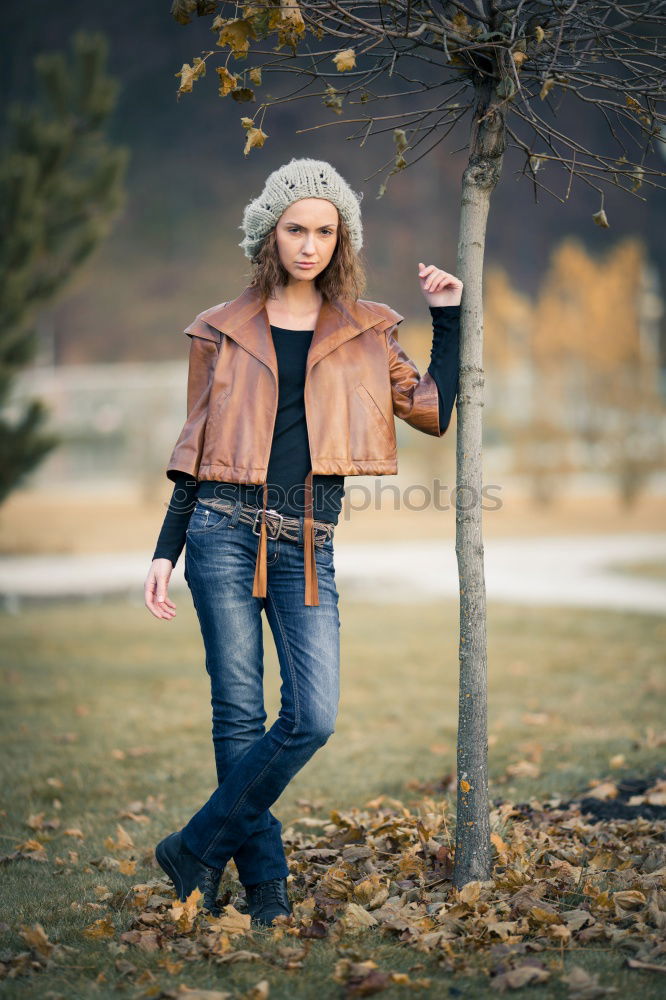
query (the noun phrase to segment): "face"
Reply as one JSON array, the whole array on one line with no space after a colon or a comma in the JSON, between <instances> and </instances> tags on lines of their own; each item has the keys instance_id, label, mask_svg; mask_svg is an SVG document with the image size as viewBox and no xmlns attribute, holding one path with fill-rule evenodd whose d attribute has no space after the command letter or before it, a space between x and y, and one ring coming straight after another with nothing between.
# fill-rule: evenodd
<instances>
[{"instance_id":1,"label":"face","mask_svg":"<svg viewBox=\"0 0 666 1000\"><path fill-rule=\"evenodd\" d=\"M334 204L324 198L305 198L292 203L285 211L276 224L276 239L280 260L290 277L290 281L311 281L326 268L332 257L337 243L339 222L338 211Z\"/></svg>"}]
</instances>

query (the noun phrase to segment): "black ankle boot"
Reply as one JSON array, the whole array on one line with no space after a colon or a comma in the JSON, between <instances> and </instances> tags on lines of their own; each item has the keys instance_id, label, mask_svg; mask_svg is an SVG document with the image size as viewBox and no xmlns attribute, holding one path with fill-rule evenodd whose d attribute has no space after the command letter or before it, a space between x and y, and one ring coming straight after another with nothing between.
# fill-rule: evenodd
<instances>
[{"instance_id":1,"label":"black ankle boot","mask_svg":"<svg viewBox=\"0 0 666 1000\"><path fill-rule=\"evenodd\" d=\"M279 915L289 915L292 911L287 891L287 877L277 877L256 884L245 887L248 907L253 923L270 926L274 918Z\"/></svg>"},{"instance_id":2,"label":"black ankle boot","mask_svg":"<svg viewBox=\"0 0 666 1000\"><path fill-rule=\"evenodd\" d=\"M156 859L161 867L173 882L179 898L183 903L196 886L203 892L203 905L215 916L219 916L221 911L216 902L218 890L223 870L207 866L185 846L180 831L169 835L158 844L155 850Z\"/></svg>"}]
</instances>

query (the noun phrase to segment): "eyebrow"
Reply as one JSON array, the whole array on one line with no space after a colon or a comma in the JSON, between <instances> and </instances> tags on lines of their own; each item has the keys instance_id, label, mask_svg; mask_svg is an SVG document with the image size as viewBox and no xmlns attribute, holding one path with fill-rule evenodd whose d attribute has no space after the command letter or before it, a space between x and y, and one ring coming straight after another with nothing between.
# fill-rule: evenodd
<instances>
[{"instance_id":1,"label":"eyebrow","mask_svg":"<svg viewBox=\"0 0 666 1000\"><path fill-rule=\"evenodd\" d=\"M325 224L319 227L319 229L328 228L335 229L337 225L336 223L332 223L328 224ZM306 228L298 223L294 221L288 221L284 224L289 225L297 226L299 228Z\"/></svg>"}]
</instances>

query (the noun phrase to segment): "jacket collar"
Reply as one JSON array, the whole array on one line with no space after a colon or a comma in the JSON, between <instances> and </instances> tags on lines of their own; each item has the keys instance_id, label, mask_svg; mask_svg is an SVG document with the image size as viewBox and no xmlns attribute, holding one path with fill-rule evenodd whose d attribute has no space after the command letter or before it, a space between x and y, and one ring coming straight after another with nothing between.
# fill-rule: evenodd
<instances>
[{"instance_id":1,"label":"jacket collar","mask_svg":"<svg viewBox=\"0 0 666 1000\"><path fill-rule=\"evenodd\" d=\"M271 334L267 311L257 288L248 286L237 298L207 310L200 315L200 319L221 332L228 335L259 360L270 368L277 379L278 373L277 359ZM361 300L351 303L345 303L338 299L331 302L323 301L315 327L307 358L306 375L314 364L345 342L373 326L385 327L402 318L387 307L376 303L366 304Z\"/></svg>"}]
</instances>

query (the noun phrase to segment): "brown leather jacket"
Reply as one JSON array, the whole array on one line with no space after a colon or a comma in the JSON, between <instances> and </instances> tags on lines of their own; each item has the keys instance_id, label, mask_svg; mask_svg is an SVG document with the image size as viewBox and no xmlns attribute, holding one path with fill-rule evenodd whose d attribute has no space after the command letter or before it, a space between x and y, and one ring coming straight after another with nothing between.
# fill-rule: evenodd
<instances>
[{"instance_id":1,"label":"brown leather jacket","mask_svg":"<svg viewBox=\"0 0 666 1000\"><path fill-rule=\"evenodd\" d=\"M398 472L394 416L423 432L439 438L439 401L436 383L427 371L423 377L397 341L397 327L404 317L383 303L360 299L353 303L323 300L307 357L304 399L312 468L306 481L305 542L306 604L318 604L313 538L311 491L312 475L386 475ZM266 495L266 479L278 402L278 369L267 313L258 290L249 286L235 299L202 311L184 331L191 338L187 392L187 417L167 465L167 476L172 480L178 470L199 479L264 485L264 510ZM263 518L253 596L266 595L266 527Z\"/></svg>"}]
</instances>

